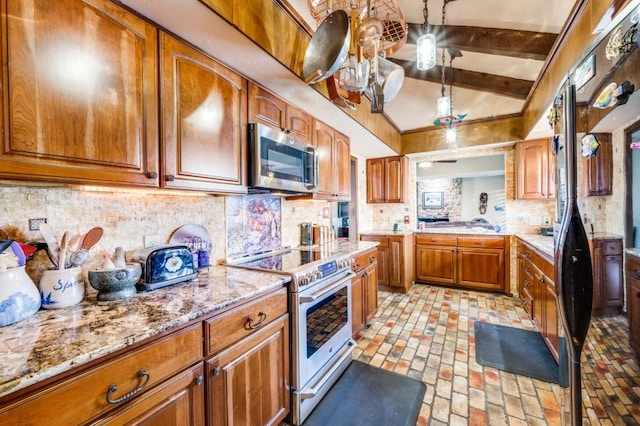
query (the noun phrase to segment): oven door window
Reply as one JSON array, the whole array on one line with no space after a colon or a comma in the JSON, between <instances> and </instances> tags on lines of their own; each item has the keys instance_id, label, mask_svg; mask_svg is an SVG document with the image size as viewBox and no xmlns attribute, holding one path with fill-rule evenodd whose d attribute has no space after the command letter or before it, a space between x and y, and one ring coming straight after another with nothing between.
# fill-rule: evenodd
<instances>
[{"instance_id":1,"label":"oven door window","mask_svg":"<svg viewBox=\"0 0 640 426\"><path fill-rule=\"evenodd\" d=\"M314 169L314 154L313 150L309 151L302 150L261 137L260 152L260 173L262 176L307 184L314 184L314 179L313 173Z\"/></svg>"},{"instance_id":2,"label":"oven door window","mask_svg":"<svg viewBox=\"0 0 640 426\"><path fill-rule=\"evenodd\" d=\"M348 325L348 287L343 287L335 293L328 297L311 308L306 311L306 330L307 340L306 344L307 348L306 355L308 359L344 327Z\"/></svg>"}]
</instances>

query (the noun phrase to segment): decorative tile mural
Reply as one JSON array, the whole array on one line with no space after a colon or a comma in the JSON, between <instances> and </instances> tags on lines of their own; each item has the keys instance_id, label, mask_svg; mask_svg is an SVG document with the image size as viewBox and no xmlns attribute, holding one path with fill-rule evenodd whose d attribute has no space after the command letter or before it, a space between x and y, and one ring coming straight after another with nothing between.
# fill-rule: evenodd
<instances>
[{"instance_id":1,"label":"decorative tile mural","mask_svg":"<svg viewBox=\"0 0 640 426\"><path fill-rule=\"evenodd\" d=\"M227 246L227 256L232 257L276 248L281 246L281 198L262 194L233 197L226 197Z\"/></svg>"}]
</instances>

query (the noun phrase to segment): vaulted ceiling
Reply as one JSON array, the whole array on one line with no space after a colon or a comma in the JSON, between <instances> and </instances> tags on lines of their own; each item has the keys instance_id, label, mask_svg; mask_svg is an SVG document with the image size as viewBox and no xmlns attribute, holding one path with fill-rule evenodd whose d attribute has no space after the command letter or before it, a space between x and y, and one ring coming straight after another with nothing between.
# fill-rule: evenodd
<instances>
[{"instance_id":1,"label":"vaulted ceiling","mask_svg":"<svg viewBox=\"0 0 640 426\"><path fill-rule=\"evenodd\" d=\"M459 50L463 56L454 58L451 70L449 53L445 54L446 75L446 93L453 82L453 114L467 114L465 120L482 119L520 113L567 18L571 12L576 0L450 0L446 6L445 25L442 25L443 0L428 0L427 5L429 29L436 35L438 48L437 65L428 71L418 71L415 65L416 50L415 41L423 31L425 2L418 0L371 0L372 8L390 2L395 3L407 25L407 40L403 46L389 55L388 59L403 67L405 74L404 82L396 98L384 105L384 115L402 132L433 126L436 118L436 100L441 95L442 48ZM313 31L321 20L312 18L309 8L327 0L288 0ZM333 8L349 7L349 1L334 1Z\"/></svg>"}]
</instances>

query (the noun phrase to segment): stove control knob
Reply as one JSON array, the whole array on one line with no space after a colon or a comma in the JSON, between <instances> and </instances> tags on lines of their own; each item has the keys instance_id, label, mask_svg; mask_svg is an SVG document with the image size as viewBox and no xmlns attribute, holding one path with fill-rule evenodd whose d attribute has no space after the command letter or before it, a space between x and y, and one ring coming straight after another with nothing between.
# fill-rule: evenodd
<instances>
[{"instance_id":1,"label":"stove control knob","mask_svg":"<svg viewBox=\"0 0 640 426\"><path fill-rule=\"evenodd\" d=\"M313 274L314 274L314 278L318 280L322 279L322 274L319 270L315 270Z\"/></svg>"},{"instance_id":2,"label":"stove control knob","mask_svg":"<svg viewBox=\"0 0 640 426\"><path fill-rule=\"evenodd\" d=\"M309 284L309 280L307 276L300 276L298 282L299 286L306 286Z\"/></svg>"},{"instance_id":3,"label":"stove control knob","mask_svg":"<svg viewBox=\"0 0 640 426\"><path fill-rule=\"evenodd\" d=\"M307 272L306 276L309 282L312 282L316 280L316 277L314 272L313 271L308 273Z\"/></svg>"}]
</instances>

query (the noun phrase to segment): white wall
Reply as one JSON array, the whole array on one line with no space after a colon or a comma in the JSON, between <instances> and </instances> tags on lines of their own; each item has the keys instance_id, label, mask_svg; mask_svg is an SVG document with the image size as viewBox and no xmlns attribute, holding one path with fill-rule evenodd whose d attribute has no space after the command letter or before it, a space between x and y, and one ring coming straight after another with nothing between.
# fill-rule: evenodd
<instances>
[{"instance_id":1,"label":"white wall","mask_svg":"<svg viewBox=\"0 0 640 426\"><path fill-rule=\"evenodd\" d=\"M493 225L499 225L501 229L505 229L506 222L505 213L505 180L504 176L490 176L486 177L463 178L461 188L461 219L467 221L476 218L481 218L486 220ZM488 194L488 200L485 214L481 214L479 210L480 201L480 195L483 191Z\"/></svg>"}]
</instances>

